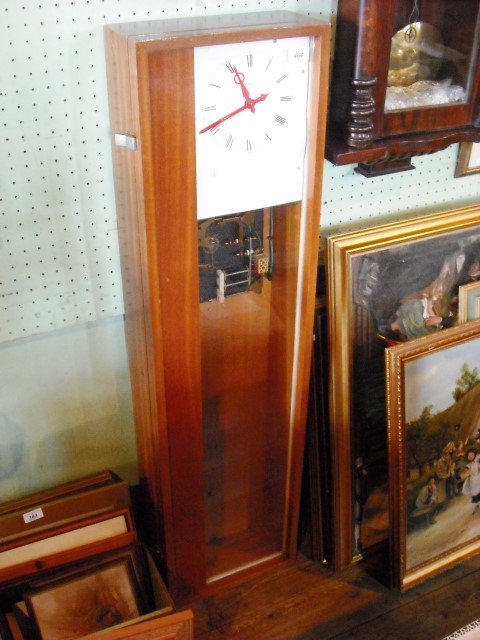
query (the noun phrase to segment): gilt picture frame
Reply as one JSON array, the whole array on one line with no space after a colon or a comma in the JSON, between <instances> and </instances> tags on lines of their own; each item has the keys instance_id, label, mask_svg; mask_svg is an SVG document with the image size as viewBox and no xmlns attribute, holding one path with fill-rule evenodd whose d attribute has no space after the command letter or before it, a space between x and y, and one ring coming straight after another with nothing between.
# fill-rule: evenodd
<instances>
[{"instance_id":1,"label":"gilt picture frame","mask_svg":"<svg viewBox=\"0 0 480 640\"><path fill-rule=\"evenodd\" d=\"M459 323L471 321L479 318L480 306L480 281L476 281L464 285L459 288L458 305L458 311Z\"/></svg>"},{"instance_id":2,"label":"gilt picture frame","mask_svg":"<svg viewBox=\"0 0 480 640\"><path fill-rule=\"evenodd\" d=\"M447 325L458 322L458 302L455 298L458 287L472 279L468 273L471 267L480 275L480 205L416 217L368 228L333 234L325 237L329 356L329 415L332 456L332 511L335 542L332 554L332 565L339 570L387 542L389 537L388 498L388 467L384 351L395 343L416 338L424 329L422 305L423 292L443 278L444 288L449 287L448 310L441 311L443 317L427 331L443 330ZM408 307L417 308L417 322L408 321ZM394 322L400 309L403 318L402 333Z\"/></svg>"},{"instance_id":3,"label":"gilt picture frame","mask_svg":"<svg viewBox=\"0 0 480 640\"><path fill-rule=\"evenodd\" d=\"M460 143L454 177L456 178L463 177L478 173L480 172L480 143L465 142Z\"/></svg>"},{"instance_id":4,"label":"gilt picture frame","mask_svg":"<svg viewBox=\"0 0 480 640\"><path fill-rule=\"evenodd\" d=\"M389 461L389 499L392 534L390 541L393 586L403 589L413 586L459 561L480 551L480 320L389 348L385 352L387 387Z\"/></svg>"}]
</instances>

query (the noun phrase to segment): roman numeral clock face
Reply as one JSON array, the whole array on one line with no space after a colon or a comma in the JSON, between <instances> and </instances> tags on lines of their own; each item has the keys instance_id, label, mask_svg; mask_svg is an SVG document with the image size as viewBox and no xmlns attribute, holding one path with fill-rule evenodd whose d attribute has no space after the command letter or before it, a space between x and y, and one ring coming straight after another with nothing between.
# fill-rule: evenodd
<instances>
[{"instance_id":1,"label":"roman numeral clock face","mask_svg":"<svg viewBox=\"0 0 480 640\"><path fill-rule=\"evenodd\" d=\"M195 48L195 105L197 192L197 212L199 219L250 210L302 199L305 160L310 48L310 39L305 37L203 47Z\"/></svg>"}]
</instances>

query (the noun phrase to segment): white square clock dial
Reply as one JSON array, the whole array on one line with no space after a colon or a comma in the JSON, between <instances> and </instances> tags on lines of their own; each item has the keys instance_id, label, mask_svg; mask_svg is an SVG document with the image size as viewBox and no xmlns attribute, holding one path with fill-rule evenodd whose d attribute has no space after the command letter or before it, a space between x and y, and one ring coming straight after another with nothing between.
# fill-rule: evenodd
<instances>
[{"instance_id":1,"label":"white square clock dial","mask_svg":"<svg viewBox=\"0 0 480 640\"><path fill-rule=\"evenodd\" d=\"M196 149L197 214L199 219L221 216L301 200L303 192L308 116L309 65L311 40L308 36L198 47L194 51Z\"/></svg>"}]
</instances>

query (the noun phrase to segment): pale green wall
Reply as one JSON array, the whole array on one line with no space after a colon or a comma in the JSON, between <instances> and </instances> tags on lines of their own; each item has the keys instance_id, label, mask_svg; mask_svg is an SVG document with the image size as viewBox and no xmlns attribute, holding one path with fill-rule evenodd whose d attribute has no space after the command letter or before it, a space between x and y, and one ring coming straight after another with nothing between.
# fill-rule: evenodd
<instances>
[{"instance_id":1,"label":"pale green wall","mask_svg":"<svg viewBox=\"0 0 480 640\"><path fill-rule=\"evenodd\" d=\"M136 482L136 460L129 380L122 317L103 321L6 343L0 345L0 501L6 500L99 470L110 468L131 482Z\"/></svg>"}]
</instances>

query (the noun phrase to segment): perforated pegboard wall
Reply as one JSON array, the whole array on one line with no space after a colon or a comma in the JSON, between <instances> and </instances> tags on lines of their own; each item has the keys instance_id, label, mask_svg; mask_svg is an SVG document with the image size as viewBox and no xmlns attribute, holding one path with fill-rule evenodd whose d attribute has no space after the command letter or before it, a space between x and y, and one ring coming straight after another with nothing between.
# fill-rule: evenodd
<instances>
[{"instance_id":1,"label":"perforated pegboard wall","mask_svg":"<svg viewBox=\"0 0 480 640\"><path fill-rule=\"evenodd\" d=\"M123 313L112 174L103 44L103 24L114 22L218 13L258 11L272 9L298 10L330 20L336 11L336 0L194 0L0 0L0 105L2 114L0 192L0 342ZM376 216L393 211L403 211L437 203L444 208L459 199L479 199L479 181L475 176L453 180L456 148L420 159L415 172L367 181L353 172L353 167L337 168L326 162L322 219L325 226L335 225L342 221Z\"/></svg>"}]
</instances>

